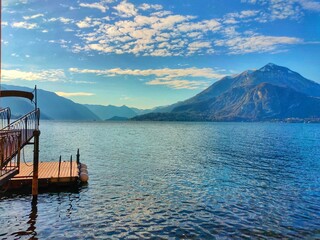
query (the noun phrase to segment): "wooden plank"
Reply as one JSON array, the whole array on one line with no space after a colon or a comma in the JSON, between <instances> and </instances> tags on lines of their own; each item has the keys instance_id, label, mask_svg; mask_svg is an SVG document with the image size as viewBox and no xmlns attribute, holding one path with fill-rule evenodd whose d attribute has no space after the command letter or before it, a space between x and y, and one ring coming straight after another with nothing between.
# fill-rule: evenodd
<instances>
[{"instance_id":1,"label":"wooden plank","mask_svg":"<svg viewBox=\"0 0 320 240\"><path fill-rule=\"evenodd\" d=\"M47 179L58 178L58 174L59 162L42 162L40 163L39 164L39 179ZM60 177L61 178L77 178L78 176L78 167L76 162L72 162L72 174L70 177L70 162L68 161L64 161L66 162L61 162ZM20 169L20 173L13 178L12 180L16 180L24 178L32 178L33 174L33 167L32 162L29 162L25 163L21 163Z\"/></svg>"}]
</instances>

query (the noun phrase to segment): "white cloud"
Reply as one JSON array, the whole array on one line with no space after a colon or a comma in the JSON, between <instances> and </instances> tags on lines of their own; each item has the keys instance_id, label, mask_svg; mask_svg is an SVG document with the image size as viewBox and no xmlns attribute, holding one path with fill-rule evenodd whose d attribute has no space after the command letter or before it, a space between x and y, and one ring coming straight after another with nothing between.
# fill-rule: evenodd
<instances>
[{"instance_id":1,"label":"white cloud","mask_svg":"<svg viewBox=\"0 0 320 240\"><path fill-rule=\"evenodd\" d=\"M105 7L105 4L96 2L97 3L80 3L79 6L87 8L97 9L104 13L109 9L106 5Z\"/></svg>"},{"instance_id":2,"label":"white cloud","mask_svg":"<svg viewBox=\"0 0 320 240\"><path fill-rule=\"evenodd\" d=\"M173 56L190 55L188 45L193 42L198 42L201 37L208 33L216 32L220 27L219 21L212 19L193 23L196 17L192 16L174 15L169 15L162 17L137 15L131 20L122 20L116 21L112 24L107 19L103 22L101 18L97 29L90 32L85 32L78 35L84 42L83 46L75 45L74 52L85 51L96 51L102 53L112 53L119 54L130 53L135 55L154 56ZM75 24L80 28L88 28L92 26L92 18L88 18ZM202 50L204 50L208 47L203 46ZM166 45L160 44L167 41ZM182 35L186 36L182 40ZM197 51L201 50L200 46ZM187 35L192 32L194 34Z\"/></svg>"},{"instance_id":3,"label":"white cloud","mask_svg":"<svg viewBox=\"0 0 320 240\"><path fill-rule=\"evenodd\" d=\"M20 55L16 53L12 53L11 56L14 57L20 57Z\"/></svg>"},{"instance_id":4,"label":"white cloud","mask_svg":"<svg viewBox=\"0 0 320 240\"><path fill-rule=\"evenodd\" d=\"M109 46L105 45L97 44L89 44L87 47L87 49L93 50L101 52L108 53L113 52L113 48Z\"/></svg>"},{"instance_id":5,"label":"white cloud","mask_svg":"<svg viewBox=\"0 0 320 240\"><path fill-rule=\"evenodd\" d=\"M186 22L179 25L177 27L181 32L200 31L204 32L213 31L218 31L216 30L220 29L221 25L217 20L213 19L211 20L206 20L199 22Z\"/></svg>"},{"instance_id":6,"label":"white cloud","mask_svg":"<svg viewBox=\"0 0 320 240\"><path fill-rule=\"evenodd\" d=\"M94 96L95 94L87 92L64 92L58 91L60 92L55 92L58 96L67 97L71 97L86 96Z\"/></svg>"},{"instance_id":7,"label":"white cloud","mask_svg":"<svg viewBox=\"0 0 320 240\"><path fill-rule=\"evenodd\" d=\"M163 7L161 5L157 4L149 4L143 3L145 4L141 4L139 7L139 9L143 10L144 11L152 9L157 10L162 10Z\"/></svg>"},{"instance_id":8,"label":"white cloud","mask_svg":"<svg viewBox=\"0 0 320 240\"><path fill-rule=\"evenodd\" d=\"M12 5L27 4L28 2L28 0L3 0L3 3L2 3L4 7L10 6Z\"/></svg>"},{"instance_id":9,"label":"white cloud","mask_svg":"<svg viewBox=\"0 0 320 240\"><path fill-rule=\"evenodd\" d=\"M188 45L189 53L191 55L205 48L206 49L212 49L211 46L211 42L205 41L196 41L198 42L193 42Z\"/></svg>"},{"instance_id":10,"label":"white cloud","mask_svg":"<svg viewBox=\"0 0 320 240\"><path fill-rule=\"evenodd\" d=\"M33 29L38 28L38 25L36 23L20 22L14 22L13 24L12 22L12 27L17 28L21 28L30 30Z\"/></svg>"},{"instance_id":11,"label":"white cloud","mask_svg":"<svg viewBox=\"0 0 320 240\"><path fill-rule=\"evenodd\" d=\"M260 17L261 13L260 11L256 10L243 10L245 11L230 13L226 14L223 18L223 22L226 24L236 24L240 22L247 22L252 21L256 21L259 19L256 17Z\"/></svg>"},{"instance_id":12,"label":"white cloud","mask_svg":"<svg viewBox=\"0 0 320 240\"><path fill-rule=\"evenodd\" d=\"M51 18L47 21L52 22L54 22L59 21L64 24L66 24L73 23L74 21L73 19L61 17L57 17L59 18Z\"/></svg>"},{"instance_id":13,"label":"white cloud","mask_svg":"<svg viewBox=\"0 0 320 240\"><path fill-rule=\"evenodd\" d=\"M69 41L62 39L58 39L54 40L50 40L47 42L52 43L63 45L65 45L71 42L69 39Z\"/></svg>"},{"instance_id":14,"label":"white cloud","mask_svg":"<svg viewBox=\"0 0 320 240\"><path fill-rule=\"evenodd\" d=\"M137 14L137 10L133 4L126 1L122 1L121 3L114 7L118 12L119 16L126 18L127 18L138 15Z\"/></svg>"},{"instance_id":15,"label":"white cloud","mask_svg":"<svg viewBox=\"0 0 320 240\"><path fill-rule=\"evenodd\" d=\"M218 73L212 68L196 68L183 68L179 69L173 68L151 69L142 70L136 69L124 69L118 68L103 70L86 69L70 68L69 71L73 73L87 73L107 76L114 75L121 75L144 76L148 76L153 75L159 77L169 76L180 77L203 77L212 79L212 78L216 79L225 76Z\"/></svg>"},{"instance_id":16,"label":"white cloud","mask_svg":"<svg viewBox=\"0 0 320 240\"><path fill-rule=\"evenodd\" d=\"M244 10L243 12L242 10L238 16L240 18L247 18L256 16L259 12L260 11L248 10Z\"/></svg>"},{"instance_id":17,"label":"white cloud","mask_svg":"<svg viewBox=\"0 0 320 240\"><path fill-rule=\"evenodd\" d=\"M114 7L110 7L110 17L93 18L87 17L82 20L75 23L79 28L76 35L81 41L74 44L71 50L76 53L83 52L87 54L97 53L100 54L132 54L136 56L155 56L159 57L199 55L228 52L234 54L240 54L256 52L274 52L279 51L280 47L296 44L300 44L304 41L298 38L283 36L265 36L248 28L244 29L243 24L251 26L250 22L265 22L288 18L292 19L301 16L302 2L307 5L313 6L313 1L305 0L291 0L287 1L281 0L243 0L240 2L245 2L259 6L263 6L266 10L256 9L249 9L237 12L232 12L225 15L220 18L206 19L200 19L196 16L174 14L169 11L165 11L161 5L144 3L136 6L128 1L124 0L117 3ZM100 5L106 1L99 1ZM144 11L142 15L138 11Z\"/></svg>"},{"instance_id":18,"label":"white cloud","mask_svg":"<svg viewBox=\"0 0 320 240\"><path fill-rule=\"evenodd\" d=\"M300 8L294 5L292 1L291 3L287 1L278 0L278 1L271 2L270 6L269 7L271 20L284 19L290 18L294 19L298 19L302 14Z\"/></svg>"},{"instance_id":19,"label":"white cloud","mask_svg":"<svg viewBox=\"0 0 320 240\"><path fill-rule=\"evenodd\" d=\"M54 69L38 71L33 71L35 72L29 71L23 71L18 69L10 70L3 69L1 73L4 81L22 80L27 81L51 81L49 82L56 81L61 81L65 80L66 77L64 71L60 69Z\"/></svg>"},{"instance_id":20,"label":"white cloud","mask_svg":"<svg viewBox=\"0 0 320 240\"><path fill-rule=\"evenodd\" d=\"M101 24L101 22L96 20L89 17L86 17L85 19L76 23L76 25L80 28L88 28L96 26Z\"/></svg>"},{"instance_id":21,"label":"white cloud","mask_svg":"<svg viewBox=\"0 0 320 240\"><path fill-rule=\"evenodd\" d=\"M125 95L122 95L120 99L121 100L125 101L132 100L132 98Z\"/></svg>"},{"instance_id":22,"label":"white cloud","mask_svg":"<svg viewBox=\"0 0 320 240\"><path fill-rule=\"evenodd\" d=\"M177 89L188 89L193 90L201 88L205 88L209 86L209 82L202 81L198 81L180 80L168 80L156 79L145 83L148 85L161 85L166 86L170 88Z\"/></svg>"},{"instance_id":23,"label":"white cloud","mask_svg":"<svg viewBox=\"0 0 320 240\"><path fill-rule=\"evenodd\" d=\"M83 74L94 74L100 76L113 77L119 75L126 75L130 76L150 78L151 77L155 77L155 79L145 81L147 85L163 85L167 86L171 88L180 89L195 89L207 87L210 82L215 79L219 79L225 76L225 75L210 68L186 68L176 69L172 68L154 69L148 69L144 70L136 69L125 69L117 68L104 70L86 69L71 68L68 70L72 73ZM194 80L199 78L203 80Z\"/></svg>"},{"instance_id":24,"label":"white cloud","mask_svg":"<svg viewBox=\"0 0 320 240\"><path fill-rule=\"evenodd\" d=\"M311 0L297 0L300 4L303 9L313 11L320 12L320 2L315 1Z\"/></svg>"},{"instance_id":25,"label":"white cloud","mask_svg":"<svg viewBox=\"0 0 320 240\"><path fill-rule=\"evenodd\" d=\"M235 26L229 26L224 28L223 28L221 32L224 36L228 38L232 38L235 37L240 36L240 33L238 33Z\"/></svg>"},{"instance_id":26,"label":"white cloud","mask_svg":"<svg viewBox=\"0 0 320 240\"><path fill-rule=\"evenodd\" d=\"M80 21L75 24L80 28L87 28L91 27L90 22L83 20L84 21Z\"/></svg>"},{"instance_id":27,"label":"white cloud","mask_svg":"<svg viewBox=\"0 0 320 240\"><path fill-rule=\"evenodd\" d=\"M305 11L320 12L320 2L313 0L243 0L241 1L252 4L261 5L264 11L260 12L260 16L255 20L262 22L278 20L289 19L300 19L304 15Z\"/></svg>"},{"instance_id":28,"label":"white cloud","mask_svg":"<svg viewBox=\"0 0 320 240\"><path fill-rule=\"evenodd\" d=\"M95 84L96 82L85 81L81 80L72 80L72 83L77 84Z\"/></svg>"},{"instance_id":29,"label":"white cloud","mask_svg":"<svg viewBox=\"0 0 320 240\"><path fill-rule=\"evenodd\" d=\"M34 19L45 16L42 14L34 14L36 15L28 16L23 16L23 19L26 20Z\"/></svg>"},{"instance_id":30,"label":"white cloud","mask_svg":"<svg viewBox=\"0 0 320 240\"><path fill-rule=\"evenodd\" d=\"M257 53L266 52L274 52L280 49L284 50L284 46L299 44L303 43L302 39L291 37L279 37L271 36L255 35L250 36L237 36L229 39L223 40L216 40L215 42L216 46L221 46L229 48L229 54L241 54L252 53L259 52Z\"/></svg>"},{"instance_id":31,"label":"white cloud","mask_svg":"<svg viewBox=\"0 0 320 240\"><path fill-rule=\"evenodd\" d=\"M164 57L168 56L172 56L175 55L168 50L166 49L157 49L153 51L149 54L148 55L153 56ZM147 55L146 53L145 56L147 56Z\"/></svg>"},{"instance_id":32,"label":"white cloud","mask_svg":"<svg viewBox=\"0 0 320 240\"><path fill-rule=\"evenodd\" d=\"M159 12L155 12L151 13L151 16L163 17L166 16L173 14L171 11L157 11Z\"/></svg>"}]
</instances>

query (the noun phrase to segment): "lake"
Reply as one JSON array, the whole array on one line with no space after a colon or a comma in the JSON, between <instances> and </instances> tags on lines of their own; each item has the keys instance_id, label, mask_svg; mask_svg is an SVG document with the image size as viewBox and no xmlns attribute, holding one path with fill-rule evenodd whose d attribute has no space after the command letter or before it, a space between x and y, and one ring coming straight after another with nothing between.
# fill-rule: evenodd
<instances>
[{"instance_id":1,"label":"lake","mask_svg":"<svg viewBox=\"0 0 320 240\"><path fill-rule=\"evenodd\" d=\"M87 164L90 178L89 184L71 192L51 193L43 193L39 195L37 206L31 206L31 195L12 195L0 197L0 239L28 239L32 237L42 239L73 239L77 238L90 239L122 238L139 239L143 238L176 239L281 238L295 238L320 239L320 124L246 123L195 123L151 122L69 122L41 121L40 126L41 131L40 161L57 161L60 155L65 159L69 159L71 154L75 157L76 149L80 147L81 161ZM32 148L25 149L25 158L31 160Z\"/></svg>"}]
</instances>

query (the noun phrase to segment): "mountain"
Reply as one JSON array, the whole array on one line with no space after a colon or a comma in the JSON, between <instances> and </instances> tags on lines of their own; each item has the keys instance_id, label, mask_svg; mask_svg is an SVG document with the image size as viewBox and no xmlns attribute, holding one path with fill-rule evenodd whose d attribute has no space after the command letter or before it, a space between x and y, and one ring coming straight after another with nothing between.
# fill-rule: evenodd
<instances>
[{"instance_id":1,"label":"mountain","mask_svg":"<svg viewBox=\"0 0 320 240\"><path fill-rule=\"evenodd\" d=\"M137 114L135 115L140 115L149 113L153 112L155 108L153 109L140 109L132 107L130 108Z\"/></svg>"},{"instance_id":2,"label":"mountain","mask_svg":"<svg viewBox=\"0 0 320 240\"><path fill-rule=\"evenodd\" d=\"M1 98L1 108L8 107L10 107L11 111L12 118L17 118L24 114L29 112L33 110L34 108L33 104L28 100L21 98ZM44 118L42 119L48 119L48 117L42 114ZM5 90L3 86L1 90Z\"/></svg>"},{"instance_id":3,"label":"mountain","mask_svg":"<svg viewBox=\"0 0 320 240\"><path fill-rule=\"evenodd\" d=\"M225 77L197 95L185 101L175 104L172 110L166 113L154 113L136 117L135 120L169 120L210 121L255 121L294 118L320 118L320 85L303 77L299 74L285 67L278 66L270 63L265 66L255 71L246 71L238 75Z\"/></svg>"},{"instance_id":4,"label":"mountain","mask_svg":"<svg viewBox=\"0 0 320 240\"><path fill-rule=\"evenodd\" d=\"M271 120L275 119L280 120L289 118L308 119L320 119L320 85L303 77L298 73L284 67L270 63L265 66L257 70L250 70L234 76L229 76L223 78L192 98L167 106L144 110L125 106L118 107L110 105L109 106L95 105L82 105L65 98L59 96L52 92L38 89L38 105L41 110L41 119L69 120L119 120L130 118L137 120L182 121L256 121ZM10 106L13 116L20 116L32 110L34 106L30 101L22 98L1 98L1 107ZM6 85L2 84L2 89L27 91L31 92L33 89L22 87Z\"/></svg>"},{"instance_id":5,"label":"mountain","mask_svg":"<svg viewBox=\"0 0 320 240\"><path fill-rule=\"evenodd\" d=\"M262 83L253 87L246 86L236 87L212 99L200 102L185 105L175 108L173 112L178 113L188 112L190 114L200 116L199 120L203 119L206 120L241 120L245 121L248 120L253 121L275 119L320 117L320 99L306 95L286 87L282 87L266 83Z\"/></svg>"},{"instance_id":6,"label":"mountain","mask_svg":"<svg viewBox=\"0 0 320 240\"><path fill-rule=\"evenodd\" d=\"M166 113L170 112L175 108L181 105L182 104L184 103L182 102L178 102L170 105L165 106L161 106L153 108L151 112L149 113Z\"/></svg>"},{"instance_id":7,"label":"mountain","mask_svg":"<svg viewBox=\"0 0 320 240\"><path fill-rule=\"evenodd\" d=\"M126 121L129 119L125 117L113 116L115 117L113 117L109 119L106 120L108 121Z\"/></svg>"},{"instance_id":8,"label":"mountain","mask_svg":"<svg viewBox=\"0 0 320 240\"><path fill-rule=\"evenodd\" d=\"M109 119L115 116L129 118L131 118L137 115L137 113L128 107L127 106L123 106L119 107L110 105L106 106L100 105L92 105L86 104L85 106L91 111L97 115L100 119L105 120Z\"/></svg>"},{"instance_id":9,"label":"mountain","mask_svg":"<svg viewBox=\"0 0 320 240\"><path fill-rule=\"evenodd\" d=\"M134 117L138 115L145 114L151 112L151 110L144 110L135 108L131 108L124 105L120 107L115 106L111 105L106 106L100 105L93 105L85 104L86 107L95 114L102 120L107 120L114 117L126 118L126 119Z\"/></svg>"},{"instance_id":10,"label":"mountain","mask_svg":"<svg viewBox=\"0 0 320 240\"><path fill-rule=\"evenodd\" d=\"M100 120L100 118L83 105L76 103L70 100L59 96L55 93L39 89L37 90L38 97L38 106L41 111L41 119L67 120ZM13 116L20 116L25 114L34 109L34 105L27 99L11 97L1 98L1 106L5 107L9 106ZM2 84L2 90L16 90L32 92L33 89L25 87L6 85Z\"/></svg>"},{"instance_id":11,"label":"mountain","mask_svg":"<svg viewBox=\"0 0 320 240\"><path fill-rule=\"evenodd\" d=\"M114 117L123 120L142 114L152 112L152 110L144 110L136 108L131 108L124 106L119 107L110 105L106 106L99 105L79 104L58 95L52 92L38 89L38 106L41 111L41 119L64 120L108 120ZM1 98L1 107L10 107L13 117L18 117L33 110L35 105L28 100L23 98L7 97L9 98ZM2 90L18 90L32 92L33 89L25 87L6 85L2 84Z\"/></svg>"},{"instance_id":12,"label":"mountain","mask_svg":"<svg viewBox=\"0 0 320 240\"><path fill-rule=\"evenodd\" d=\"M205 90L194 97L180 103L180 105L193 102L201 101L215 97L235 87L257 85L261 83L268 83L279 86L290 88L299 92L301 92L311 96L320 97L320 85L303 77L298 73L291 70L285 67L280 66L270 63L256 71L248 70L242 73L235 76L228 76L223 78L215 83Z\"/></svg>"}]
</instances>

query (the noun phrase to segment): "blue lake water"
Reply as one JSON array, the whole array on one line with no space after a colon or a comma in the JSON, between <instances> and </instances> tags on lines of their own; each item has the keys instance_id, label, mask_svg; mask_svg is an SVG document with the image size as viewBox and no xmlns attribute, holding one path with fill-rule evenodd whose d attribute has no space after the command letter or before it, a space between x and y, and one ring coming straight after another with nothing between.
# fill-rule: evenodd
<instances>
[{"instance_id":1,"label":"blue lake water","mask_svg":"<svg viewBox=\"0 0 320 240\"><path fill-rule=\"evenodd\" d=\"M60 154L66 160L80 148L81 160L88 165L90 177L89 184L74 192L48 193L40 194L37 206L31 207L31 195L0 196L0 239L28 239L33 237L41 239L95 239L122 238L139 239L144 238L183 239L273 238L320 239L320 124L244 123L196 123L108 122L59 122L41 121L40 156L42 161L57 161ZM33 149L26 149L25 155L28 159Z\"/></svg>"}]
</instances>

